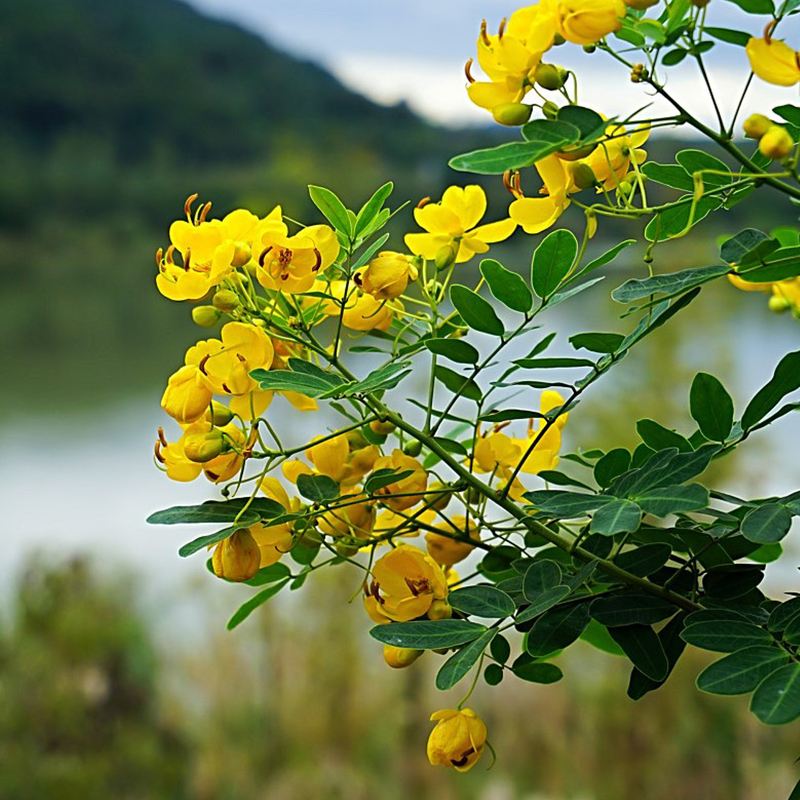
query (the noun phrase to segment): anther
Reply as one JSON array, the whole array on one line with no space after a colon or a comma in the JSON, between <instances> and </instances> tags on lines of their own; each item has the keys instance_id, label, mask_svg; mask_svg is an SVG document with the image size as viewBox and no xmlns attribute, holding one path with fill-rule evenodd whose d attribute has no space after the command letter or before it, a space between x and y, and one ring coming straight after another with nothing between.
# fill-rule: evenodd
<instances>
[{"instance_id":1,"label":"anther","mask_svg":"<svg viewBox=\"0 0 800 800\"><path fill-rule=\"evenodd\" d=\"M187 218L190 223L192 222L192 206L199 196L196 192L195 194L190 195L185 202L184 208L185 214Z\"/></svg>"},{"instance_id":2,"label":"anther","mask_svg":"<svg viewBox=\"0 0 800 800\"><path fill-rule=\"evenodd\" d=\"M316 272L320 269L322 262L322 257L320 252L315 246L314 251L316 260L314 265L312 268L312 272Z\"/></svg>"},{"instance_id":3,"label":"anther","mask_svg":"<svg viewBox=\"0 0 800 800\"><path fill-rule=\"evenodd\" d=\"M273 248L270 246L262 252L258 259L259 266L263 268L266 257L271 251Z\"/></svg>"},{"instance_id":4,"label":"anther","mask_svg":"<svg viewBox=\"0 0 800 800\"><path fill-rule=\"evenodd\" d=\"M491 47L491 41L488 35L487 30L487 23L485 19L481 23L480 37L483 42L487 47Z\"/></svg>"},{"instance_id":5,"label":"anther","mask_svg":"<svg viewBox=\"0 0 800 800\"><path fill-rule=\"evenodd\" d=\"M162 444L158 441L156 441L154 449L154 453L156 460L163 464L166 463L166 459L164 457L161 453L160 449Z\"/></svg>"},{"instance_id":6,"label":"anther","mask_svg":"<svg viewBox=\"0 0 800 800\"><path fill-rule=\"evenodd\" d=\"M205 222L207 216L211 208L212 204L211 202L207 202L203 207L200 213L199 218L199 222L201 223Z\"/></svg>"},{"instance_id":7,"label":"anther","mask_svg":"<svg viewBox=\"0 0 800 800\"><path fill-rule=\"evenodd\" d=\"M165 447L169 446L164 433L163 427L158 427L158 438L161 444Z\"/></svg>"},{"instance_id":8,"label":"anther","mask_svg":"<svg viewBox=\"0 0 800 800\"><path fill-rule=\"evenodd\" d=\"M501 41L505 33L505 29L507 22L507 18L504 17L501 22L498 31L498 37Z\"/></svg>"},{"instance_id":9,"label":"anther","mask_svg":"<svg viewBox=\"0 0 800 800\"><path fill-rule=\"evenodd\" d=\"M199 371L206 375L207 375L205 368L206 363L210 356L206 354L201 360L198 365Z\"/></svg>"},{"instance_id":10,"label":"anther","mask_svg":"<svg viewBox=\"0 0 800 800\"><path fill-rule=\"evenodd\" d=\"M471 73L471 68L474 60L471 58L466 62L464 70L467 81L471 84L475 82L475 80Z\"/></svg>"},{"instance_id":11,"label":"anther","mask_svg":"<svg viewBox=\"0 0 800 800\"><path fill-rule=\"evenodd\" d=\"M421 209L423 208L431 202L431 198L428 196L420 200L416 207L417 209Z\"/></svg>"}]
</instances>

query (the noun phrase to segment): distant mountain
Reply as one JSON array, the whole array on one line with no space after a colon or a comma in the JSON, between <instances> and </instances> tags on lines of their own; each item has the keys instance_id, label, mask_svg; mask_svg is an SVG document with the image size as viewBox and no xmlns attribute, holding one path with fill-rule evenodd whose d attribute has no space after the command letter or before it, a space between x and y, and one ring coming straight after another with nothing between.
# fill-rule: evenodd
<instances>
[{"instance_id":1,"label":"distant mountain","mask_svg":"<svg viewBox=\"0 0 800 800\"><path fill-rule=\"evenodd\" d=\"M66 134L113 141L121 158L132 162L148 159L166 147L187 162L231 162L268 155L277 138L291 137L316 142L328 150L355 143L397 160L412 157L418 150L441 147L441 133L401 105L384 108L349 90L320 67L285 54L239 27L207 18L177 0L0 0L0 75L0 129L13 136L23 136L31 147L46 148Z\"/></svg>"}]
</instances>

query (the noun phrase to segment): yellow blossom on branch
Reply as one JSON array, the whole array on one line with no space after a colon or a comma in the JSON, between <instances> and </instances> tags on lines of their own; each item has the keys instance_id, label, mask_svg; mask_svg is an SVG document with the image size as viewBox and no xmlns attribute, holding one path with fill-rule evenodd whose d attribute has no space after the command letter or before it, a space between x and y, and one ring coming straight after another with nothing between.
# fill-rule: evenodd
<instances>
[{"instance_id":1,"label":"yellow blossom on branch","mask_svg":"<svg viewBox=\"0 0 800 800\"><path fill-rule=\"evenodd\" d=\"M445 709L433 713L430 718L437 723L430 734L427 745L427 753L429 761L432 765L441 765L451 767L460 772L465 772L472 768L482 755L486 745L487 733L486 725L471 708L462 709Z\"/></svg>"}]
</instances>

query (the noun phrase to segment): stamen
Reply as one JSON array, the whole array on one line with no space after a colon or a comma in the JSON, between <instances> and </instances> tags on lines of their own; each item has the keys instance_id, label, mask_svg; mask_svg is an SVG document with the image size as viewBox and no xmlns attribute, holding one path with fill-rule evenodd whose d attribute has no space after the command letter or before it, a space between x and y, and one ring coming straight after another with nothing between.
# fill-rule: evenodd
<instances>
[{"instance_id":1,"label":"stamen","mask_svg":"<svg viewBox=\"0 0 800 800\"><path fill-rule=\"evenodd\" d=\"M505 33L505 29L507 22L507 18L504 17L501 22L499 28L498 33L498 37L501 41Z\"/></svg>"},{"instance_id":2,"label":"stamen","mask_svg":"<svg viewBox=\"0 0 800 800\"><path fill-rule=\"evenodd\" d=\"M192 221L192 206L199 196L196 192L195 194L190 195L185 202L184 211L188 221L191 223Z\"/></svg>"},{"instance_id":3,"label":"stamen","mask_svg":"<svg viewBox=\"0 0 800 800\"><path fill-rule=\"evenodd\" d=\"M421 209L423 208L430 203L431 203L431 198L428 196L420 200L416 207L417 209Z\"/></svg>"},{"instance_id":4,"label":"stamen","mask_svg":"<svg viewBox=\"0 0 800 800\"><path fill-rule=\"evenodd\" d=\"M210 356L206 354L201 360L198 366L199 371L203 373L204 375L208 375L205 369L206 362L207 362Z\"/></svg>"},{"instance_id":5,"label":"stamen","mask_svg":"<svg viewBox=\"0 0 800 800\"><path fill-rule=\"evenodd\" d=\"M187 249L184 259L183 267L188 273L191 260L191 250Z\"/></svg>"},{"instance_id":6,"label":"stamen","mask_svg":"<svg viewBox=\"0 0 800 800\"><path fill-rule=\"evenodd\" d=\"M166 461L160 450L162 444L158 441L156 441L154 448L154 453L156 460L165 465Z\"/></svg>"},{"instance_id":7,"label":"stamen","mask_svg":"<svg viewBox=\"0 0 800 800\"><path fill-rule=\"evenodd\" d=\"M272 245L265 250L260 254L258 261L260 267L264 268L264 263L266 256L273 250Z\"/></svg>"},{"instance_id":8,"label":"stamen","mask_svg":"<svg viewBox=\"0 0 800 800\"><path fill-rule=\"evenodd\" d=\"M771 36L779 20L773 19L766 26L764 30L764 38L767 44L771 44Z\"/></svg>"},{"instance_id":9,"label":"stamen","mask_svg":"<svg viewBox=\"0 0 800 800\"><path fill-rule=\"evenodd\" d=\"M315 246L314 250L316 261L315 265L312 268L312 272L316 272L320 269L322 262L322 257L320 252Z\"/></svg>"},{"instance_id":10,"label":"stamen","mask_svg":"<svg viewBox=\"0 0 800 800\"><path fill-rule=\"evenodd\" d=\"M159 247L156 252L156 263L158 267L161 267L163 259L163 255L164 253L163 248Z\"/></svg>"},{"instance_id":11,"label":"stamen","mask_svg":"<svg viewBox=\"0 0 800 800\"><path fill-rule=\"evenodd\" d=\"M201 223L205 222L207 216L211 208L212 204L211 202L207 202L200 212L199 221Z\"/></svg>"},{"instance_id":12,"label":"stamen","mask_svg":"<svg viewBox=\"0 0 800 800\"><path fill-rule=\"evenodd\" d=\"M158 427L158 438L161 444L165 447L169 446L164 433L163 427Z\"/></svg>"},{"instance_id":13,"label":"stamen","mask_svg":"<svg viewBox=\"0 0 800 800\"><path fill-rule=\"evenodd\" d=\"M468 82L471 84L475 82L475 80L471 73L471 68L473 64L474 60L473 58L469 58L465 65L464 71Z\"/></svg>"},{"instance_id":14,"label":"stamen","mask_svg":"<svg viewBox=\"0 0 800 800\"><path fill-rule=\"evenodd\" d=\"M491 41L488 35L487 30L487 23L485 19L481 23L480 37L483 42L487 47L491 47Z\"/></svg>"}]
</instances>

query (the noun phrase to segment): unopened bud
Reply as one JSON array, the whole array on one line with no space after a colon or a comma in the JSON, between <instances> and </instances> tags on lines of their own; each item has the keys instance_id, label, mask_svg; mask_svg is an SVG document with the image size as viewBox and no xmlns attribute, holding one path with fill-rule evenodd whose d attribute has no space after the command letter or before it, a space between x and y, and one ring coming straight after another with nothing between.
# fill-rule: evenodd
<instances>
[{"instance_id":1,"label":"unopened bud","mask_svg":"<svg viewBox=\"0 0 800 800\"><path fill-rule=\"evenodd\" d=\"M448 268L455 262L457 255L457 251L455 247L451 245L445 245L437 251L434 261L437 270L443 270Z\"/></svg>"},{"instance_id":2,"label":"unopened bud","mask_svg":"<svg viewBox=\"0 0 800 800\"><path fill-rule=\"evenodd\" d=\"M631 72L630 78L631 82L638 83L643 81L648 77L649 73L645 65L641 63L637 63L633 68Z\"/></svg>"},{"instance_id":3,"label":"unopened bud","mask_svg":"<svg viewBox=\"0 0 800 800\"><path fill-rule=\"evenodd\" d=\"M431 493L430 498L435 498L431 504L430 502L430 508L437 510L443 510L449 504L452 494L451 489L441 482L437 481L429 485L428 490L433 493L443 492L441 495Z\"/></svg>"},{"instance_id":4,"label":"unopened bud","mask_svg":"<svg viewBox=\"0 0 800 800\"><path fill-rule=\"evenodd\" d=\"M260 548L247 528L236 531L233 535L217 544L212 556L212 568L216 575L229 581L242 582L251 579L259 571L261 560Z\"/></svg>"},{"instance_id":5,"label":"unopened bud","mask_svg":"<svg viewBox=\"0 0 800 800\"><path fill-rule=\"evenodd\" d=\"M384 658L389 667L397 669L405 668L412 664L422 655L423 651L421 650L384 645L383 652Z\"/></svg>"},{"instance_id":6,"label":"unopened bud","mask_svg":"<svg viewBox=\"0 0 800 800\"><path fill-rule=\"evenodd\" d=\"M427 613L428 618L431 620L440 620L452 618L452 608L446 600L434 600L431 605Z\"/></svg>"},{"instance_id":7,"label":"unopened bud","mask_svg":"<svg viewBox=\"0 0 800 800\"><path fill-rule=\"evenodd\" d=\"M502 125L509 126L519 126L525 124L530 118L532 110L532 106L522 103L504 103L493 108L492 113L495 121Z\"/></svg>"},{"instance_id":8,"label":"unopened bud","mask_svg":"<svg viewBox=\"0 0 800 800\"><path fill-rule=\"evenodd\" d=\"M596 45L592 44L586 44L588 45L583 45L583 51L588 54L592 54L597 50Z\"/></svg>"},{"instance_id":9,"label":"unopened bud","mask_svg":"<svg viewBox=\"0 0 800 800\"><path fill-rule=\"evenodd\" d=\"M586 162L579 162L570 165L569 169L574 185L579 189L584 190L594 187L597 183L597 179L593 170Z\"/></svg>"},{"instance_id":10,"label":"unopened bud","mask_svg":"<svg viewBox=\"0 0 800 800\"><path fill-rule=\"evenodd\" d=\"M369 446L369 443L363 435L360 430L353 430L347 433L347 439L351 452Z\"/></svg>"},{"instance_id":11,"label":"unopened bud","mask_svg":"<svg viewBox=\"0 0 800 800\"><path fill-rule=\"evenodd\" d=\"M468 503L472 505L478 504L481 500L483 496L479 489L471 486L466 489L466 498Z\"/></svg>"},{"instance_id":12,"label":"unopened bud","mask_svg":"<svg viewBox=\"0 0 800 800\"><path fill-rule=\"evenodd\" d=\"M769 118L762 114L755 113L749 116L745 121L743 126L745 134L748 138L759 140L764 136L773 124Z\"/></svg>"},{"instance_id":13,"label":"unopened bud","mask_svg":"<svg viewBox=\"0 0 800 800\"><path fill-rule=\"evenodd\" d=\"M656 4L659 0L624 0L626 6L633 9L638 10L645 10L651 7Z\"/></svg>"},{"instance_id":14,"label":"unopened bud","mask_svg":"<svg viewBox=\"0 0 800 800\"><path fill-rule=\"evenodd\" d=\"M209 328L214 326L221 320L221 313L212 306L205 305L192 308L192 319L198 326Z\"/></svg>"},{"instance_id":15,"label":"unopened bud","mask_svg":"<svg viewBox=\"0 0 800 800\"><path fill-rule=\"evenodd\" d=\"M794 146L794 141L786 128L776 125L772 125L762 137L759 141L759 149L763 155L774 160L786 158L791 153Z\"/></svg>"},{"instance_id":16,"label":"unopened bud","mask_svg":"<svg viewBox=\"0 0 800 800\"><path fill-rule=\"evenodd\" d=\"M335 543L335 549L338 555L347 558L351 558L359 553L359 546L346 541L340 540Z\"/></svg>"},{"instance_id":17,"label":"unopened bud","mask_svg":"<svg viewBox=\"0 0 800 800\"><path fill-rule=\"evenodd\" d=\"M235 244L234 254L231 260L231 265L234 267L242 267L252 260L252 252L250 247L246 242L238 241Z\"/></svg>"},{"instance_id":18,"label":"unopened bud","mask_svg":"<svg viewBox=\"0 0 800 800\"><path fill-rule=\"evenodd\" d=\"M233 412L226 406L216 401L212 401L210 408L206 413L205 417L213 426L222 427L230 423L234 418Z\"/></svg>"},{"instance_id":19,"label":"unopened bud","mask_svg":"<svg viewBox=\"0 0 800 800\"><path fill-rule=\"evenodd\" d=\"M558 46L563 45L566 41L566 39L560 34L556 33L553 40L553 44L554 46Z\"/></svg>"},{"instance_id":20,"label":"unopened bud","mask_svg":"<svg viewBox=\"0 0 800 800\"><path fill-rule=\"evenodd\" d=\"M221 431L215 428L208 432L191 435L186 438L184 442L184 453L187 459L196 463L205 463L211 461L222 453L226 451L229 447Z\"/></svg>"},{"instance_id":21,"label":"unopened bud","mask_svg":"<svg viewBox=\"0 0 800 800\"><path fill-rule=\"evenodd\" d=\"M690 0L692 5L698 8L703 8L707 6L710 1L711 0Z\"/></svg>"},{"instance_id":22,"label":"unopened bud","mask_svg":"<svg viewBox=\"0 0 800 800\"><path fill-rule=\"evenodd\" d=\"M545 118L552 120L556 119L559 111L558 105L552 101L548 100L543 103L542 107L542 111Z\"/></svg>"},{"instance_id":23,"label":"unopened bud","mask_svg":"<svg viewBox=\"0 0 800 800\"><path fill-rule=\"evenodd\" d=\"M791 303L784 297L778 295L774 295L769 298L768 304L769 310L775 313L783 313L790 309Z\"/></svg>"},{"instance_id":24,"label":"unopened bud","mask_svg":"<svg viewBox=\"0 0 800 800\"><path fill-rule=\"evenodd\" d=\"M239 298L237 294L229 290L221 290L216 292L212 300L214 307L220 311L227 313L236 310L240 304Z\"/></svg>"},{"instance_id":25,"label":"unopened bud","mask_svg":"<svg viewBox=\"0 0 800 800\"><path fill-rule=\"evenodd\" d=\"M565 161L576 161L588 157L596 148L598 144L588 144L580 147L559 151L556 155L561 159Z\"/></svg>"},{"instance_id":26,"label":"unopened bud","mask_svg":"<svg viewBox=\"0 0 800 800\"><path fill-rule=\"evenodd\" d=\"M631 183L627 180L621 180L617 186L617 191L623 194L627 195L632 191L633 187Z\"/></svg>"},{"instance_id":27,"label":"unopened bud","mask_svg":"<svg viewBox=\"0 0 800 800\"><path fill-rule=\"evenodd\" d=\"M558 66L552 64L540 63L536 68L534 72L534 79L537 84L544 89L549 90L557 90L563 87L567 80L568 72L564 69Z\"/></svg>"},{"instance_id":28,"label":"unopened bud","mask_svg":"<svg viewBox=\"0 0 800 800\"><path fill-rule=\"evenodd\" d=\"M419 456L422 450L422 446L421 442L417 441L411 441L403 448L403 452L407 455L413 457Z\"/></svg>"},{"instance_id":29,"label":"unopened bud","mask_svg":"<svg viewBox=\"0 0 800 800\"><path fill-rule=\"evenodd\" d=\"M369 426L373 433L380 435L387 435L391 433L396 429L396 425L389 421L374 420Z\"/></svg>"}]
</instances>

